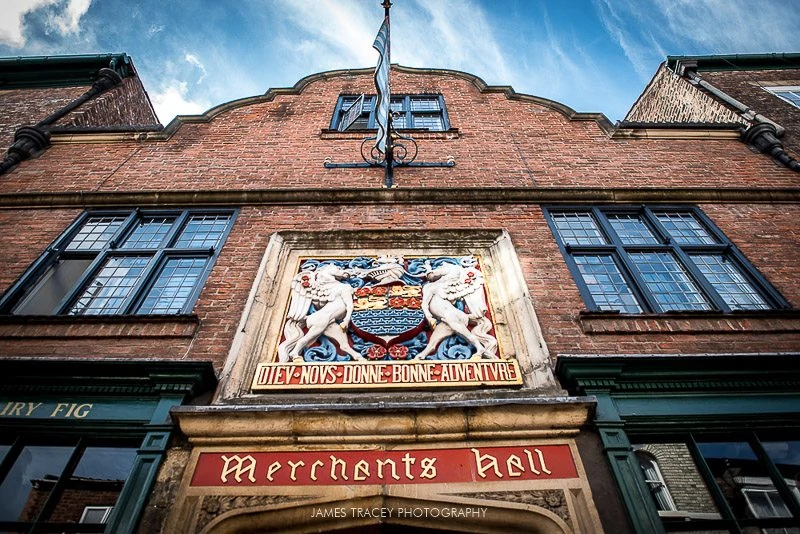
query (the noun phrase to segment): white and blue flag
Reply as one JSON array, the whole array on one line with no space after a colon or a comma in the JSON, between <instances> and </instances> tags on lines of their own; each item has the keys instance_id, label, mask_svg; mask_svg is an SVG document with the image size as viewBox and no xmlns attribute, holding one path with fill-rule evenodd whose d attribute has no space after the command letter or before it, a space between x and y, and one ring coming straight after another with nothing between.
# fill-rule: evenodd
<instances>
[{"instance_id":1,"label":"white and blue flag","mask_svg":"<svg viewBox=\"0 0 800 534\"><path fill-rule=\"evenodd\" d=\"M375 146L381 153L385 153L385 149L389 133L388 128L390 104L390 92L389 73L390 65L389 42L389 19L386 17L375 39L373 46L380 54L379 60L375 70L374 78L374 82L377 92L377 97L375 105L375 120L378 130Z\"/></svg>"}]
</instances>

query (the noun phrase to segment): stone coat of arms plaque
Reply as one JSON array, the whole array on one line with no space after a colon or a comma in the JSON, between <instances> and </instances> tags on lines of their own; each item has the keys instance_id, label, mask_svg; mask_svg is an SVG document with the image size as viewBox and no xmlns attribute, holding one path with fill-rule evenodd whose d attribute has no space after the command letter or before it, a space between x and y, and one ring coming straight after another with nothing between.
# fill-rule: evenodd
<instances>
[{"instance_id":1,"label":"stone coat of arms plaque","mask_svg":"<svg viewBox=\"0 0 800 534\"><path fill-rule=\"evenodd\" d=\"M403 257L395 254L373 257L327 258L304 258L291 281L291 292L282 327L282 336L273 362L259 364L253 384L253 390L323 386L328 387L378 387L499 384L508 385L522 384L517 361L504 359L497 341L480 259L474 256Z\"/></svg>"}]
</instances>

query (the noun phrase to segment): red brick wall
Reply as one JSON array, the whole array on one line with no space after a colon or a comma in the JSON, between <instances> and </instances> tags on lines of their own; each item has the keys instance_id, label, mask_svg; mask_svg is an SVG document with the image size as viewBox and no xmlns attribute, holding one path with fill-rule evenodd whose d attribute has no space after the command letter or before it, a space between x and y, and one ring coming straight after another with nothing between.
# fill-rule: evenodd
<instances>
[{"instance_id":1,"label":"red brick wall","mask_svg":"<svg viewBox=\"0 0 800 534\"><path fill-rule=\"evenodd\" d=\"M75 126L80 127L95 126L150 125L159 124L139 77L132 76L123 79L122 85L108 91L89 101L57 122L57 126ZM87 91L91 86L0 90L0 150L2 155L13 142L13 136L16 129L21 126L34 124L67 105Z\"/></svg>"},{"instance_id":2,"label":"red brick wall","mask_svg":"<svg viewBox=\"0 0 800 534\"><path fill-rule=\"evenodd\" d=\"M123 79L122 84L96 97L55 123L59 126L89 127L93 126L146 125L153 125L159 122L139 78L132 76Z\"/></svg>"},{"instance_id":3,"label":"red brick wall","mask_svg":"<svg viewBox=\"0 0 800 534\"><path fill-rule=\"evenodd\" d=\"M0 256L0 287L3 291L16 280L25 270L67 227L81 212L80 208L67 210L38 210L34 211L22 210L11 210L0 212L0 233L4 248L3 252Z\"/></svg>"},{"instance_id":4,"label":"red brick wall","mask_svg":"<svg viewBox=\"0 0 800 534\"><path fill-rule=\"evenodd\" d=\"M200 320L195 339L184 334L165 337L154 331L104 342L85 336L39 338L18 335L1 349L4 355L31 356L148 357L207 359L222 367L270 234L281 230L489 228L506 228L513 238L550 353L633 353L798 351L800 343L796 332L770 331L760 322L758 330L742 319L704 320L681 332L663 332L668 327L642 319L614 334L615 324L603 324L603 334L587 334L588 328L580 313L585 306L538 205L512 204L398 204L279 206L244 206L194 309ZM395 72L394 91L444 93L452 126L460 130L456 140L436 133L420 143L420 161L442 161L451 154L456 160L456 168L399 169L396 177L401 187L656 187L661 187L669 200L669 187L796 187L797 175L734 140L610 140L594 121L569 121L561 113L532 102L514 101L499 93L482 93L470 82L454 75L426 75ZM25 162L0 180L0 193L50 191L225 190L283 188L380 188L381 169L324 169L322 162L329 155L337 162L358 162L359 135L326 133L337 95L371 90L371 75L325 78L308 85L301 95L288 95L224 112L207 124L185 124L167 141L54 145L39 158ZM708 204L701 207L794 306L800 304L798 205L764 204ZM0 210L0 248L11 253L0 255L0 283L7 288L77 214L78 209ZM179 330L180 324L157 328Z\"/></svg>"},{"instance_id":5,"label":"red brick wall","mask_svg":"<svg viewBox=\"0 0 800 534\"><path fill-rule=\"evenodd\" d=\"M478 206L455 205L447 207L445 219L441 205L386 205L306 207L252 207L243 209L219 257L194 310L201 322L194 343L187 337L131 336L116 342L102 342L87 336L16 339L2 349L5 355L32 356L158 357L171 358L210 359L219 369L224 361L269 237L273 232L304 228L324 230L342 229L429 228L507 228L517 251L549 349L553 355L560 353L666 353L790 351L800 349L800 340L795 333L755 332L750 333L736 332L747 324L735 318L716 327L720 333L677 332L663 333L643 319L637 323L639 332L616 335L586 335L582 329L578 315L585 306L539 207L530 205ZM742 205L704 205L703 209L786 298L796 306L800 301L800 288L795 282L800 276L797 260L800 255L800 235L795 222L800 216L798 206ZM42 212L29 224L41 238L29 241L30 255L38 254L49 242L50 227L64 219L63 213L55 223ZM14 277L26 266L19 259L12 265L1 258L0 272L14 271ZM47 221L47 229L37 229Z\"/></svg>"},{"instance_id":6,"label":"red brick wall","mask_svg":"<svg viewBox=\"0 0 800 534\"><path fill-rule=\"evenodd\" d=\"M735 71L703 72L699 73L702 77L749 107L783 126L788 131L782 140L785 147L793 150L795 158L800 158L800 110L761 87L780 86L800 86L800 69L788 69L786 70Z\"/></svg>"},{"instance_id":7,"label":"red brick wall","mask_svg":"<svg viewBox=\"0 0 800 534\"><path fill-rule=\"evenodd\" d=\"M50 114L63 107L85 92L89 87L65 87L57 88L0 90L0 154L4 155L6 150L13 142L13 135L18 126L35 124Z\"/></svg>"},{"instance_id":8,"label":"red brick wall","mask_svg":"<svg viewBox=\"0 0 800 534\"><path fill-rule=\"evenodd\" d=\"M427 76L397 72L392 81L396 92L443 92L452 126L460 130L456 140L438 134L420 142L419 161L445 161L449 155L455 158L456 168L410 168L397 173L401 187L545 187L564 186L587 187L794 187L798 174L776 165L768 156L755 155L739 140L611 140L594 121L570 121L558 112L533 103L510 100L502 93L482 93L469 81L453 76ZM358 134L325 134L338 94L372 90L371 75L328 78L310 84L301 95L279 95L274 101L258 103L221 113L209 124L185 124L166 142L69 145L55 145L38 159L29 161L4 177L0 191L126 191L181 189L210 189L214 190L313 187L378 187L382 181L381 169L324 169L323 160L330 156L334 162L360 162Z\"/></svg>"},{"instance_id":9,"label":"red brick wall","mask_svg":"<svg viewBox=\"0 0 800 534\"><path fill-rule=\"evenodd\" d=\"M723 104L710 94L700 90L685 78L675 74L663 64L656 73L648 86L627 114L624 120L634 122L671 123L747 123L736 111Z\"/></svg>"}]
</instances>

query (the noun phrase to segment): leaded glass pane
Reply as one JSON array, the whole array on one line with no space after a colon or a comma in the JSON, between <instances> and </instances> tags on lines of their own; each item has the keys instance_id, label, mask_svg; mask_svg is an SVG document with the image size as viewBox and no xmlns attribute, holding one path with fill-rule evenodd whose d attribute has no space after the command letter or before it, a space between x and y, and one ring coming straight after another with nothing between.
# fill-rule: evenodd
<instances>
[{"instance_id":1,"label":"leaded glass pane","mask_svg":"<svg viewBox=\"0 0 800 534\"><path fill-rule=\"evenodd\" d=\"M649 292L657 302L661 311L680 310L707 310L712 308L706 299L684 269L670 253L662 252L642 252L640 253L630 253L630 258L634 262L642 277Z\"/></svg>"},{"instance_id":2,"label":"leaded glass pane","mask_svg":"<svg viewBox=\"0 0 800 534\"><path fill-rule=\"evenodd\" d=\"M66 250L72 251L79 250L98 250L104 247L117 231L126 219L126 217L102 216L89 217L78 232L67 246Z\"/></svg>"},{"instance_id":3,"label":"leaded glass pane","mask_svg":"<svg viewBox=\"0 0 800 534\"><path fill-rule=\"evenodd\" d=\"M795 106L796 107L800 108L800 89L796 90L775 90L774 93L775 94L787 102Z\"/></svg>"},{"instance_id":4,"label":"leaded glass pane","mask_svg":"<svg viewBox=\"0 0 800 534\"><path fill-rule=\"evenodd\" d=\"M203 272L207 262L207 258L171 258L166 263L153 286L149 291L138 311L141 314L174 314L182 311L196 284Z\"/></svg>"},{"instance_id":5,"label":"leaded glass pane","mask_svg":"<svg viewBox=\"0 0 800 534\"><path fill-rule=\"evenodd\" d=\"M435 97L411 97L411 111L440 111L439 99Z\"/></svg>"},{"instance_id":6,"label":"leaded glass pane","mask_svg":"<svg viewBox=\"0 0 800 534\"><path fill-rule=\"evenodd\" d=\"M149 257L111 257L106 261L97 274L89 283L68 313L72 315L110 314L123 312L121 308L125 300L130 294L136 284L142 276L149 261Z\"/></svg>"},{"instance_id":7,"label":"leaded glass pane","mask_svg":"<svg viewBox=\"0 0 800 534\"><path fill-rule=\"evenodd\" d=\"M692 259L702 273L731 309L737 310L748 309L769 309L770 307L758 292L743 275L737 266L726 257L721 255L691 255Z\"/></svg>"},{"instance_id":8,"label":"leaded glass pane","mask_svg":"<svg viewBox=\"0 0 800 534\"><path fill-rule=\"evenodd\" d=\"M554 212L550 215L564 243L570 245L581 245L606 244L607 242L596 223L592 215L587 212Z\"/></svg>"},{"instance_id":9,"label":"leaded glass pane","mask_svg":"<svg viewBox=\"0 0 800 534\"><path fill-rule=\"evenodd\" d=\"M162 216L156 217L144 217L137 223L134 229L122 245L122 248L132 248L149 249L158 248L164 238L170 230L175 221L175 217Z\"/></svg>"},{"instance_id":10,"label":"leaded glass pane","mask_svg":"<svg viewBox=\"0 0 800 534\"><path fill-rule=\"evenodd\" d=\"M714 244L718 242L700 222L696 219L694 215L688 212L654 212L657 218L676 242L682 244Z\"/></svg>"},{"instance_id":11,"label":"leaded glass pane","mask_svg":"<svg viewBox=\"0 0 800 534\"><path fill-rule=\"evenodd\" d=\"M623 277L613 258L609 255L579 255L574 258L576 264L587 287L590 292L595 303L601 310L617 310L623 313L640 313L642 310L627 283Z\"/></svg>"},{"instance_id":12,"label":"leaded glass pane","mask_svg":"<svg viewBox=\"0 0 800 534\"><path fill-rule=\"evenodd\" d=\"M390 110L393 112L402 112L404 109L404 99L392 99L390 105Z\"/></svg>"},{"instance_id":13,"label":"leaded glass pane","mask_svg":"<svg viewBox=\"0 0 800 534\"><path fill-rule=\"evenodd\" d=\"M620 239L625 244L657 244L659 241L652 231L642 219L637 214L612 214L607 217L609 222Z\"/></svg>"},{"instance_id":14,"label":"leaded glass pane","mask_svg":"<svg viewBox=\"0 0 800 534\"><path fill-rule=\"evenodd\" d=\"M357 101L360 96L353 96L351 97L343 97L342 99L341 112L344 113ZM374 97L365 97L363 104L362 110L368 111L372 109Z\"/></svg>"},{"instance_id":15,"label":"leaded glass pane","mask_svg":"<svg viewBox=\"0 0 800 534\"><path fill-rule=\"evenodd\" d=\"M195 215L190 218L180 235L174 247L179 248L216 248L226 229L230 218L228 215Z\"/></svg>"},{"instance_id":16,"label":"leaded glass pane","mask_svg":"<svg viewBox=\"0 0 800 534\"><path fill-rule=\"evenodd\" d=\"M414 124L414 128L421 129L427 129L435 131L439 131L443 130L443 125L442 116L435 114L414 114L413 118Z\"/></svg>"},{"instance_id":17,"label":"leaded glass pane","mask_svg":"<svg viewBox=\"0 0 800 534\"><path fill-rule=\"evenodd\" d=\"M354 121L348 128L348 130L363 129L368 129L368 116L362 116Z\"/></svg>"}]
</instances>

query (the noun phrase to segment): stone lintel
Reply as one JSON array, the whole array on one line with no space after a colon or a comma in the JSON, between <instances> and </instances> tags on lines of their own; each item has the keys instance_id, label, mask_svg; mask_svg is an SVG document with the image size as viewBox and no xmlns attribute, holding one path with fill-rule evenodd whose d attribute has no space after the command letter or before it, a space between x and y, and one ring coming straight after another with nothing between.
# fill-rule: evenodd
<instances>
[{"instance_id":1,"label":"stone lintel","mask_svg":"<svg viewBox=\"0 0 800 534\"><path fill-rule=\"evenodd\" d=\"M595 403L592 397L538 397L526 403L463 406L442 408L434 406L401 408L402 403L385 409L370 410L354 408L305 409L301 406L261 405L236 406L228 405L174 407L172 414L180 429L194 445L281 444L321 444L340 445L346 443L410 443L476 440L534 439L575 436L588 422Z\"/></svg>"}]
</instances>

